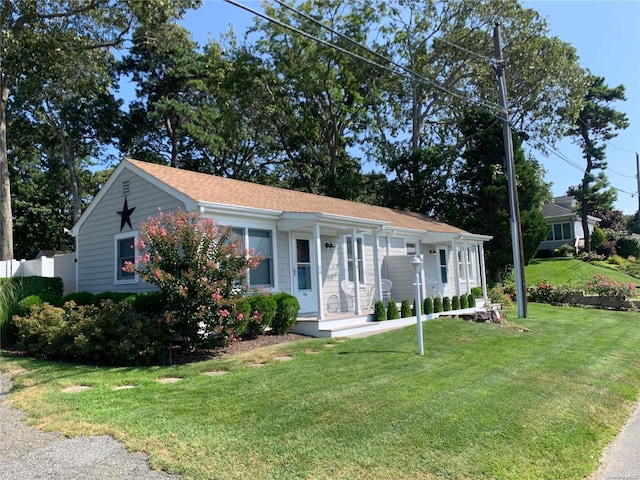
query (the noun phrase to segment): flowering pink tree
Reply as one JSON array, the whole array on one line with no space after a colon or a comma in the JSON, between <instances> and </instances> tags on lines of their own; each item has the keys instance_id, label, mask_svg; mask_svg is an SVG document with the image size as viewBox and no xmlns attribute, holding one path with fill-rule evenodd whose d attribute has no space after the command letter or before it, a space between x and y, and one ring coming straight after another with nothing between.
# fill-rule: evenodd
<instances>
[{"instance_id":1,"label":"flowering pink tree","mask_svg":"<svg viewBox=\"0 0 640 480\"><path fill-rule=\"evenodd\" d=\"M239 334L238 328L247 322L246 314L238 305L246 288L244 279L249 269L258 265L262 257L244 249L228 227L222 227L209 219L202 219L197 215L179 210L175 213L159 214L140 224L141 233L135 244L139 254L135 264L127 262L122 270L136 273L146 281L158 287L163 294L171 330L183 339L187 348L226 344Z\"/></svg>"}]
</instances>

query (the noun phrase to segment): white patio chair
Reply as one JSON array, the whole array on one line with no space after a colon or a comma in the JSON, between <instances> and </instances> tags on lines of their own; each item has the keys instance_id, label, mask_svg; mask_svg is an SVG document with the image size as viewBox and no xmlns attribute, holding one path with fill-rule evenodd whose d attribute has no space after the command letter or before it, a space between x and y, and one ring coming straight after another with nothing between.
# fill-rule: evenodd
<instances>
[{"instance_id":1,"label":"white patio chair","mask_svg":"<svg viewBox=\"0 0 640 480\"><path fill-rule=\"evenodd\" d=\"M342 292L343 292L346 298L347 303L346 306L347 310L349 307L349 298L353 299L354 295L354 283L351 281L344 279L346 280L342 280L340 284Z\"/></svg>"},{"instance_id":2,"label":"white patio chair","mask_svg":"<svg viewBox=\"0 0 640 480\"><path fill-rule=\"evenodd\" d=\"M384 301L389 301L391 298L391 291L393 284L391 280L386 279L382 279L381 281L382 299Z\"/></svg>"}]
</instances>

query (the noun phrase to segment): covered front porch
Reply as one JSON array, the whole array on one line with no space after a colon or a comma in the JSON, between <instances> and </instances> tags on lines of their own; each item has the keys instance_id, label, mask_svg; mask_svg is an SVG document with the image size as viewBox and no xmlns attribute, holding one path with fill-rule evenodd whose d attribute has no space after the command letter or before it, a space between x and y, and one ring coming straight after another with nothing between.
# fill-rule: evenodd
<instances>
[{"instance_id":1,"label":"covered front porch","mask_svg":"<svg viewBox=\"0 0 640 480\"><path fill-rule=\"evenodd\" d=\"M393 227L386 222L325 214L284 213L278 222L278 235L284 235L282 244L289 245L288 251L278 251L279 258L288 257L289 273L282 271L280 286L300 300L300 318L315 318L320 322L344 316L362 319L372 313L374 304L377 300L401 302L405 298L413 303L416 295L415 274L412 262L416 256L421 262L419 277L420 298L469 294L474 287L480 287L486 299L486 289L483 242L491 237L457 232L439 232ZM385 284L392 285L390 292L384 289Z\"/></svg>"},{"instance_id":2,"label":"covered front porch","mask_svg":"<svg viewBox=\"0 0 640 480\"><path fill-rule=\"evenodd\" d=\"M373 311L369 310L360 315L355 315L350 313L330 314L321 319L315 316L299 316L293 329L294 333L320 338L337 338L342 337L353 338L369 336L417 324L417 317L413 316L394 320L378 321L373 321ZM421 315L421 321L427 321L445 315L449 316L453 315L473 313L485 310L484 300L477 300L475 307L453 311L442 312L426 315Z\"/></svg>"}]
</instances>

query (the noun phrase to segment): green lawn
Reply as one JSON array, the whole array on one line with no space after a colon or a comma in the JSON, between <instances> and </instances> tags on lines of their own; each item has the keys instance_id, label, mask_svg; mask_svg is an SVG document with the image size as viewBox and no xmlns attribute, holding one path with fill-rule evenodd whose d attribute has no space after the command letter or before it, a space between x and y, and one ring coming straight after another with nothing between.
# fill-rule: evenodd
<instances>
[{"instance_id":1,"label":"green lawn","mask_svg":"<svg viewBox=\"0 0 640 480\"><path fill-rule=\"evenodd\" d=\"M598 265L567 257L561 258L535 259L531 261L529 265L525 267L525 278L528 285L534 285L543 282L547 282L555 285L566 284L576 282L583 284L597 274L602 274L608 276L618 282L630 282L640 285L640 279L628 275L615 269L615 267L608 268L609 266L603 262Z\"/></svg>"},{"instance_id":2,"label":"green lawn","mask_svg":"<svg viewBox=\"0 0 640 480\"><path fill-rule=\"evenodd\" d=\"M439 319L424 323L425 357L418 356L415 326L371 337L340 342L317 339L271 347L231 357L183 366L146 368L103 368L3 357L0 369L16 371L16 390L10 400L27 411L31 423L68 433L111 433L131 449L147 451L153 465L192 479L537 479L576 479L588 477L596 468L603 448L612 440L634 406L640 387L640 321L636 313L529 304L529 318L514 321L532 332L489 324L475 324L456 319ZM81 393L62 393L63 387L88 384L94 388ZM178 383L160 384L156 379L171 376L182 377ZM227 375L205 376L203 371L226 370ZM267 361L262 368L248 366L254 361ZM274 357L286 354L294 359L280 362ZM119 385L136 385L128 390L113 390Z\"/></svg>"}]
</instances>

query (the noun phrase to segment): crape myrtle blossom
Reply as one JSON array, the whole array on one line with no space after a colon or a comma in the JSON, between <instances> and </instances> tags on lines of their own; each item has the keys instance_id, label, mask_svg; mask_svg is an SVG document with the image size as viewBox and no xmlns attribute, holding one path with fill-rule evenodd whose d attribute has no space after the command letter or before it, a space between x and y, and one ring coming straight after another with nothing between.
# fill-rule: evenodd
<instances>
[{"instance_id":1,"label":"crape myrtle blossom","mask_svg":"<svg viewBox=\"0 0 640 480\"><path fill-rule=\"evenodd\" d=\"M136 239L135 246L139 253L135 264L127 261L122 270L138 274L142 279L159 288L166 303L174 333L184 339L189 347L207 346L227 343L236 337L238 328L244 320L244 315L238 311L238 305L247 289L245 278L249 269L258 266L263 256L241 247L240 242L235 241L231 228L220 226L211 219L201 219L198 214L185 212L180 210L174 213L164 213L160 210L158 215L140 224L140 237Z\"/></svg>"}]
</instances>

